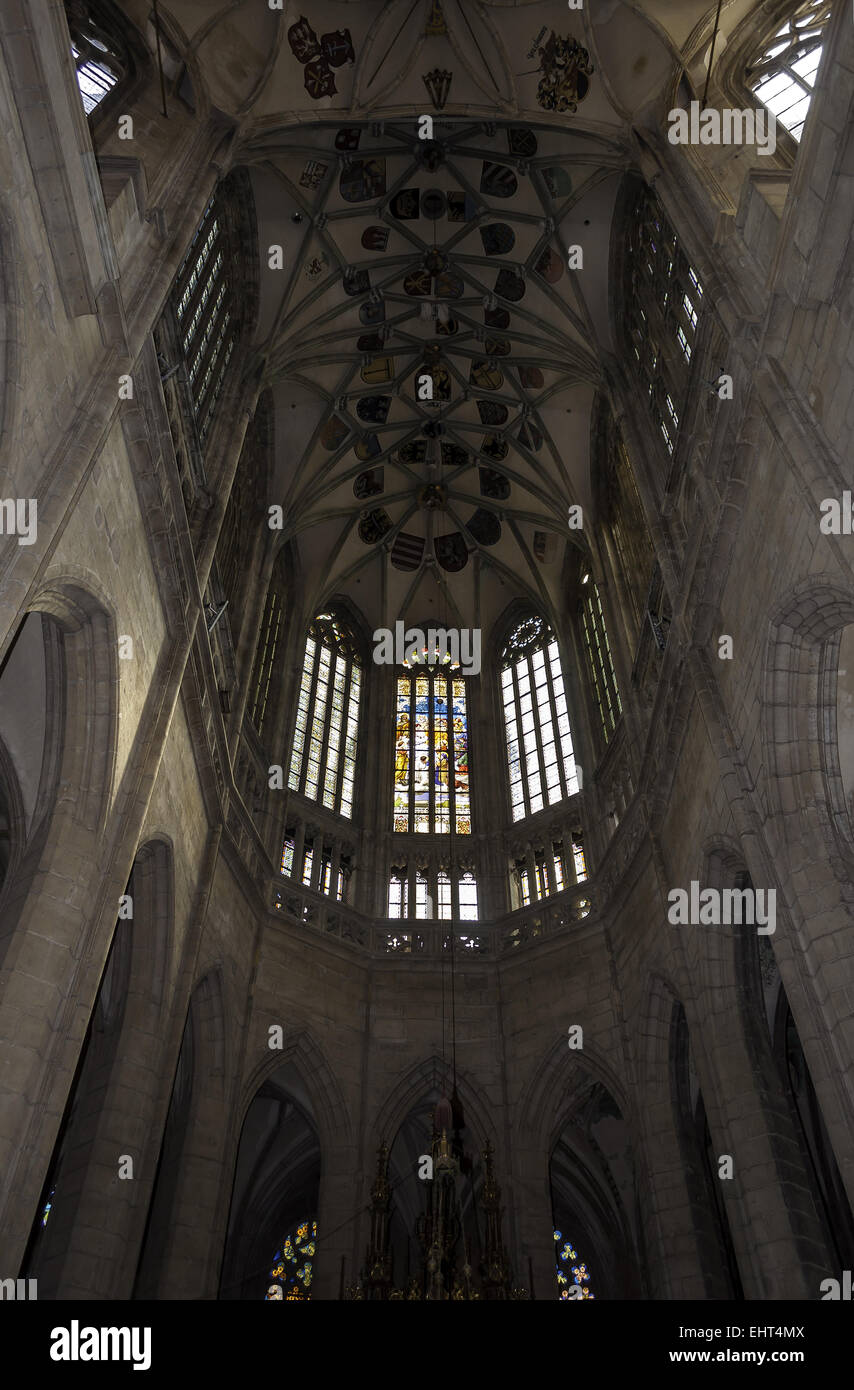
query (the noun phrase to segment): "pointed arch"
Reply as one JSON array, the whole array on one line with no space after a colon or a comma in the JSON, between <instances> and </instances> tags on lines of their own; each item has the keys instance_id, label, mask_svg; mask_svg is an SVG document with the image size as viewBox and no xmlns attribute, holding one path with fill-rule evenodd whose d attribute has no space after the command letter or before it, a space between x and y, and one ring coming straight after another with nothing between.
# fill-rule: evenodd
<instances>
[{"instance_id":1,"label":"pointed arch","mask_svg":"<svg viewBox=\"0 0 854 1390\"><path fill-rule=\"evenodd\" d=\"M210 1285L217 1220L217 1188L208 1179L210 1160L210 1134L221 1130L226 1102L226 1019L221 970L213 966L196 982L190 998L178 1053L133 1291L134 1299L186 1297L188 1289L203 1291ZM189 1281L184 1266L187 1251L194 1250L196 1271Z\"/></svg>"},{"instance_id":2,"label":"pointed arch","mask_svg":"<svg viewBox=\"0 0 854 1390\"><path fill-rule=\"evenodd\" d=\"M525 819L578 793L579 783L568 710L564 668L558 635L543 616L532 609L525 614L520 608L518 621L507 631L498 654L500 719L505 734L506 774L513 822Z\"/></svg>"},{"instance_id":3,"label":"pointed arch","mask_svg":"<svg viewBox=\"0 0 854 1390\"><path fill-rule=\"evenodd\" d=\"M341 606L319 609L308 625L290 756L288 779L289 789L349 819L353 816L358 745L364 682L364 656L351 626L341 615Z\"/></svg>"},{"instance_id":4,"label":"pointed arch","mask_svg":"<svg viewBox=\"0 0 854 1390\"><path fill-rule=\"evenodd\" d=\"M232 1128L235 1144L252 1100L266 1081L283 1065L292 1065L304 1088L306 1098L310 1097L311 1113L318 1130L322 1152L327 1153L338 1144L350 1144L353 1140L353 1123L340 1085L321 1047L309 1029L301 1029L286 1036L281 1050L267 1050L261 1061L250 1071L241 1089L240 1097L235 1108L235 1120Z\"/></svg>"},{"instance_id":5,"label":"pointed arch","mask_svg":"<svg viewBox=\"0 0 854 1390\"><path fill-rule=\"evenodd\" d=\"M636 1121L627 1089L599 1046L585 1037L583 1052L568 1051L566 1038L554 1044L541 1059L520 1096L514 1128L514 1147L536 1155L537 1172L529 1176L546 1190L552 1221L590 1260L596 1296L638 1298L646 1284L643 1225L639 1196L643 1186Z\"/></svg>"},{"instance_id":6,"label":"pointed arch","mask_svg":"<svg viewBox=\"0 0 854 1390\"><path fill-rule=\"evenodd\" d=\"M376 1137L377 1145L383 1137L390 1141L398 1131L411 1110L428 1091L437 1090L440 1094L448 1092L450 1085L450 1067L436 1053L414 1064L404 1072L379 1106L375 1116L368 1125L368 1132ZM467 1128L481 1141L496 1132L497 1125L488 1096L472 1074L458 1069L456 1079L457 1090L467 1119Z\"/></svg>"}]
</instances>

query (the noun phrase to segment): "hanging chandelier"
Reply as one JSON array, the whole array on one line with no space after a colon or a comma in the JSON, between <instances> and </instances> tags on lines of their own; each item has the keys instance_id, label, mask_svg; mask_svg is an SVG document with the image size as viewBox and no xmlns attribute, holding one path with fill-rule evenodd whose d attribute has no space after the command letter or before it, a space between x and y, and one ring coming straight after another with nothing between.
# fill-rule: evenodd
<instances>
[{"instance_id":1,"label":"hanging chandelier","mask_svg":"<svg viewBox=\"0 0 854 1390\"><path fill-rule=\"evenodd\" d=\"M473 1191L469 1222L464 1218L463 1191L473 1172L472 1158L463 1152L460 1137L462 1109L443 1098L435 1108L433 1120L432 1177L424 1185L428 1195L424 1210L415 1223L414 1235L421 1254L415 1273L411 1273L403 1287L395 1282L389 1234L392 1196L388 1173L389 1149L384 1140L379 1147L376 1179L372 1188L370 1238L361 1277L345 1289L344 1296L347 1301L445 1301L528 1300L532 1294L515 1283L502 1237L501 1190L495 1177L492 1145L488 1139L481 1152L483 1178L479 1193Z\"/></svg>"}]
</instances>

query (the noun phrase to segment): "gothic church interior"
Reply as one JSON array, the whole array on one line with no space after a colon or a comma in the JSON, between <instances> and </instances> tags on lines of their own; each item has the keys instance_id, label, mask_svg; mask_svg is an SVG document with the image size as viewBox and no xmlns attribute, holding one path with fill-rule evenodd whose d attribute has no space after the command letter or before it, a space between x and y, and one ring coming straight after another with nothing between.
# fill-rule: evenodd
<instances>
[{"instance_id":1,"label":"gothic church interior","mask_svg":"<svg viewBox=\"0 0 854 1390\"><path fill-rule=\"evenodd\" d=\"M287 0L14 0L0 11L0 1273L35 1278L43 1300L810 1300L854 1263L854 632L850 446L854 425L852 196L854 28L849 0ZM695 138L675 139L671 111L695 112Z\"/></svg>"}]
</instances>

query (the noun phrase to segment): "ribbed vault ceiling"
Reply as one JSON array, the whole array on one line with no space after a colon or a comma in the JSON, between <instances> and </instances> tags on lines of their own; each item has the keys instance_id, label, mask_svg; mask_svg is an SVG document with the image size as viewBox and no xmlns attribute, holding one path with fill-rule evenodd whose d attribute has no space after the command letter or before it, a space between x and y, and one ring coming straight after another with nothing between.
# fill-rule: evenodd
<instances>
[{"instance_id":1,"label":"ribbed vault ceiling","mask_svg":"<svg viewBox=\"0 0 854 1390\"><path fill-rule=\"evenodd\" d=\"M277 473L272 494L285 508L287 536L297 538L303 572L314 572L329 592L359 590L359 605L380 622L422 611L466 624L489 619L483 604L503 606L520 587L539 603L555 597L572 503L589 510L589 410L601 374L597 342L607 331L607 229L624 155L602 137L572 136L546 126L464 121L421 142L412 124L306 128L276 142L255 174L256 202L262 214L262 245L283 203L303 214L305 231L278 298L266 297L259 342L277 405ZM584 272L567 269L570 245L584 246ZM346 163L339 158L341 144L351 145Z\"/></svg>"},{"instance_id":2,"label":"ribbed vault ceiling","mask_svg":"<svg viewBox=\"0 0 854 1390\"><path fill-rule=\"evenodd\" d=\"M615 198L632 156L633 127L659 126L684 62L696 64L710 33L715 4L599 1L576 11L558 0L386 0L284 0L283 11L239 0L215 12L190 0L173 0L164 22L189 57L194 83L240 126L235 158L251 168L258 223L261 294L254 360L275 402L275 461L269 500L284 507L284 540L294 546L307 609L316 609L335 593L349 593L372 627L435 618L488 629L514 596L527 596L555 617L567 549L581 538L567 526L570 505L580 504L591 522L590 410L614 349L609 322L609 263ZM419 139L418 115L433 117L433 139ZM432 377L433 401L419 399L417 377ZM269 268L268 247L280 245L282 269ZM583 247L583 269L571 268L569 247Z\"/></svg>"}]
</instances>

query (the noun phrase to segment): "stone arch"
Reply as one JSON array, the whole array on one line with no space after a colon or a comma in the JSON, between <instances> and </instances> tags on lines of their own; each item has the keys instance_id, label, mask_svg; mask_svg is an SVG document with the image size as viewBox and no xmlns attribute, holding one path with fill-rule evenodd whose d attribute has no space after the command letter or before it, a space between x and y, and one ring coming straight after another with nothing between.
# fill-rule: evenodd
<instances>
[{"instance_id":1,"label":"stone arch","mask_svg":"<svg viewBox=\"0 0 854 1390\"><path fill-rule=\"evenodd\" d=\"M528 1153L533 1162L526 1166L527 1182L536 1184L543 1218L574 1226L567 1236L581 1247L581 1255L599 1269L594 1278L601 1297L638 1298L646 1283L642 1214L638 1198L642 1187L642 1163L633 1106L624 1083L608 1063L603 1049L585 1038L583 1050L567 1053L567 1040L554 1044L540 1061L521 1094L513 1148ZM548 1290L538 1288L538 1297L553 1297L555 1256L551 1249ZM529 1233L529 1244L534 1245L533 1233ZM551 1235L551 1225L541 1239Z\"/></svg>"},{"instance_id":2,"label":"stone arch","mask_svg":"<svg viewBox=\"0 0 854 1390\"><path fill-rule=\"evenodd\" d=\"M10 947L16 926L39 909L31 897L36 881L64 863L66 843L73 837L72 859L79 862L85 844L95 867L100 860L114 778L118 721L118 662L113 616L95 592L72 580L49 583L36 595L6 652L5 662L14 662L19 639L31 614L42 614L44 666L45 735L38 789L31 812L28 842L14 883L10 886L0 939L0 959ZM53 896L63 899L68 895L63 871L64 888Z\"/></svg>"},{"instance_id":3,"label":"stone arch","mask_svg":"<svg viewBox=\"0 0 854 1390\"><path fill-rule=\"evenodd\" d=\"M123 1297L130 1288L126 1253L145 1187L145 1168L141 1164L157 1094L157 1075L172 928L173 896L171 842L152 838L138 849L120 908L87 1033L84 1039L36 1217L29 1255L44 1287L64 1297ZM116 1181L116 1161L120 1151L135 1165L131 1181ZM55 1209L44 1235L38 1229L39 1214L56 1191ZM91 1229L100 1230L100 1259L94 1263L86 1258Z\"/></svg>"},{"instance_id":4,"label":"stone arch","mask_svg":"<svg viewBox=\"0 0 854 1390\"><path fill-rule=\"evenodd\" d=\"M39 611L53 619L60 632L67 694L64 724L65 750L60 774L62 784L85 792L75 798L75 820L103 835L114 776L118 714L118 667L117 634L113 606L88 577L85 585L77 577L55 578L47 582L29 605L29 611Z\"/></svg>"},{"instance_id":5,"label":"stone arch","mask_svg":"<svg viewBox=\"0 0 854 1390\"><path fill-rule=\"evenodd\" d=\"M226 1164L229 1180L223 1189L227 1218L219 1283L219 1297L227 1299L258 1297L257 1279L266 1272L275 1244L286 1232L274 1228L270 1212L274 1206L282 1220L318 1216L318 1273L321 1278L321 1297L330 1297L335 1283L338 1247L333 1239L339 1228L338 1175L343 1163L355 1162L352 1121L339 1084L319 1044L308 1029L290 1033L281 1050L266 1050L242 1085L229 1130ZM292 1158L272 1180L265 1207L261 1192L241 1189L241 1145L256 1100L275 1087L278 1076L290 1102L316 1137L312 1151L306 1131L299 1140L303 1151ZM317 1191L313 1211L292 1211L295 1188L299 1193L308 1165L316 1160ZM345 1183L348 1213L352 1215L352 1184Z\"/></svg>"},{"instance_id":6,"label":"stone arch","mask_svg":"<svg viewBox=\"0 0 854 1390\"><path fill-rule=\"evenodd\" d=\"M823 1273L834 1266L849 1264L854 1246L854 1217L847 1201L777 960L776 934L762 937L749 928L734 931L731 949L733 979L730 996L737 999L741 1028L758 1099L767 1119L768 1136L776 1167L776 1181L781 1191L800 1268L809 1274L809 1287L817 1286ZM812 1120L812 1141L799 1118L799 1104L792 1082L792 1060L801 1076ZM752 886L744 861L733 855L727 865L729 881L739 887Z\"/></svg>"},{"instance_id":7,"label":"stone arch","mask_svg":"<svg viewBox=\"0 0 854 1390\"><path fill-rule=\"evenodd\" d=\"M174 908L174 845L169 835L154 834L138 849L134 862L134 920L143 920L146 929L135 936L133 968L136 986L157 1009L162 1007L168 995L170 966L173 948Z\"/></svg>"},{"instance_id":8,"label":"stone arch","mask_svg":"<svg viewBox=\"0 0 854 1390\"><path fill-rule=\"evenodd\" d=\"M0 736L0 915L3 909L4 896L11 885L22 856L27 834L26 814L16 767L5 742Z\"/></svg>"},{"instance_id":9,"label":"stone arch","mask_svg":"<svg viewBox=\"0 0 854 1390\"><path fill-rule=\"evenodd\" d=\"M805 840L808 854L829 857L841 884L846 901L854 902L851 870L854 865L854 844L840 774L835 701L841 631L854 622L854 589L827 575L819 575L800 582L771 613L765 664L763 740L769 783L769 799L778 819L782 841L792 849ZM810 817L793 820L793 811L800 812L808 808Z\"/></svg>"},{"instance_id":10,"label":"stone arch","mask_svg":"<svg viewBox=\"0 0 854 1390\"><path fill-rule=\"evenodd\" d=\"M854 1191L854 1162L850 1162L852 1101L851 1066L854 1055L854 1021L840 991L854 951L851 928L854 917L854 841L840 774L836 719L836 702L840 633L854 622L854 587L823 573L796 584L771 613L764 666L762 734L769 814L765 832L781 873L782 897L792 924L775 944L775 954L814 1082L850 1196Z\"/></svg>"},{"instance_id":11,"label":"stone arch","mask_svg":"<svg viewBox=\"0 0 854 1390\"><path fill-rule=\"evenodd\" d=\"M508 1224L513 1218L513 1193L508 1184L508 1151L502 1113L491 1114L489 1098L470 1073L456 1072L456 1096L450 1067L436 1053L412 1065L399 1079L366 1127L363 1163L363 1189L368 1204L377 1166L379 1145L384 1140L388 1146L388 1178L391 1195L388 1228L393 1283L399 1287L405 1286L409 1274L416 1276L421 1263L413 1233L427 1201L425 1182L417 1177L421 1159L432 1155L433 1117L437 1103L444 1097L451 1101L456 1129L448 1136L452 1148L458 1140L472 1167L464 1172L457 1189L460 1219L470 1245L473 1265L481 1258L480 1233L475 1214L484 1179L483 1151L488 1141L494 1149L495 1175L503 1194L503 1242L508 1245ZM366 1238L369 1229L366 1218L361 1227ZM517 1277L525 1271L514 1270Z\"/></svg>"},{"instance_id":12,"label":"stone arch","mask_svg":"<svg viewBox=\"0 0 854 1390\"><path fill-rule=\"evenodd\" d=\"M693 956L692 965L696 970L697 990L711 998L717 990L717 998L724 999L723 991L733 991L736 987L733 955L731 947L730 932L736 929L710 927L693 932L691 939ZM703 843L701 854L701 863L698 867L698 881L702 889L708 888L720 891L738 887L739 876L746 873L746 864L737 842L728 836L712 836Z\"/></svg>"},{"instance_id":13,"label":"stone arch","mask_svg":"<svg viewBox=\"0 0 854 1390\"><path fill-rule=\"evenodd\" d=\"M414 1064L403 1074L378 1108L376 1114L367 1126L368 1146L375 1139L374 1150L383 1138L389 1140L397 1133L413 1106L430 1090L449 1093L450 1085L450 1067L439 1055L434 1054ZM480 1142L498 1131L498 1122L490 1119L490 1103L486 1094L470 1074L458 1070L456 1078L457 1090L465 1112L469 1131L477 1134Z\"/></svg>"},{"instance_id":14,"label":"stone arch","mask_svg":"<svg viewBox=\"0 0 854 1390\"><path fill-rule=\"evenodd\" d=\"M576 1052L569 1050L567 1040L563 1039L552 1045L536 1066L522 1092L518 1111L519 1117L514 1127L519 1135L528 1134L533 1144L545 1153L553 1143L562 1122L560 1117L570 1103L575 1086L582 1073L588 1074L608 1090L624 1114L631 1114L632 1102L623 1080L608 1062L604 1050L585 1036L583 1050ZM572 1064L571 1074L561 1086L560 1075L564 1072L567 1054Z\"/></svg>"},{"instance_id":15,"label":"stone arch","mask_svg":"<svg viewBox=\"0 0 854 1390\"><path fill-rule=\"evenodd\" d=\"M338 1081L321 1048L309 1030L303 1029L288 1035L281 1050L266 1050L266 1054L247 1076L235 1112L232 1133L235 1148L251 1102L263 1084L284 1064L292 1064L311 1098L313 1113L319 1134L322 1152L327 1153L338 1143L351 1144L353 1136L352 1122Z\"/></svg>"},{"instance_id":16,"label":"stone arch","mask_svg":"<svg viewBox=\"0 0 854 1390\"><path fill-rule=\"evenodd\" d=\"M80 1289L69 1284L69 1268L74 1268L88 1188L99 1159L99 1138L115 1068L118 1062L129 991L133 945L133 920L120 918L116 921L50 1159L42 1191L34 1216L24 1263L28 1274L37 1277L44 1296L55 1298L74 1296ZM106 1170L109 1189L115 1182L116 1141L112 1142L106 1166L99 1174L102 1182ZM133 893L133 874L127 884L128 895Z\"/></svg>"},{"instance_id":17,"label":"stone arch","mask_svg":"<svg viewBox=\"0 0 854 1390\"><path fill-rule=\"evenodd\" d=\"M657 969L649 972L637 1024L639 1036L637 1078L638 1095L643 1100L642 1142L653 1198L644 1213L645 1247L648 1252L650 1285L655 1299L706 1298L706 1288L699 1262L693 1203L683 1163L684 1139L682 1120L674 1104L671 1057L672 1016L680 997L670 978ZM671 1175L665 1191L657 1191L657 1173L664 1171ZM679 1260L671 1258L674 1248L682 1251Z\"/></svg>"},{"instance_id":18,"label":"stone arch","mask_svg":"<svg viewBox=\"0 0 854 1390\"><path fill-rule=\"evenodd\" d=\"M191 993L176 1064L133 1289L134 1299L202 1296L215 1278L218 1184L210 1179L211 1156L217 1151L211 1136L222 1132L226 1109L226 1078L225 1011L221 972L214 966L198 979ZM190 1264L194 1275L186 1273Z\"/></svg>"},{"instance_id":19,"label":"stone arch","mask_svg":"<svg viewBox=\"0 0 854 1390\"><path fill-rule=\"evenodd\" d=\"M711 1141L702 1090L691 1063L690 1034L687 1015L681 1000L677 997L673 999L669 1036L669 1061L668 1070L675 1121L707 1299L743 1299L742 1277L721 1191L711 1167L710 1149Z\"/></svg>"},{"instance_id":20,"label":"stone arch","mask_svg":"<svg viewBox=\"0 0 854 1390\"><path fill-rule=\"evenodd\" d=\"M39 777L33 781L31 825L26 847L4 900L0 937L4 984L0 1007L0 1036L13 1043L18 1071L16 1093L0 1123L0 1151L5 1154L0 1181L3 1193L17 1191L16 1201L3 1204L2 1229L20 1258L24 1253L32 1216L55 1143L87 1023L90 1018L116 921L113 890L102 874L108 810L114 777L118 716L117 650L113 615L97 591L78 576L65 575L43 584L29 603L28 612L42 614L46 730ZM14 657L14 633L6 644L7 661ZM22 1001L32 1001L25 1006L26 1030L21 1027Z\"/></svg>"},{"instance_id":21,"label":"stone arch","mask_svg":"<svg viewBox=\"0 0 854 1390\"><path fill-rule=\"evenodd\" d=\"M322 1150L310 1087L306 1087L301 1071L297 1046L290 1048L291 1059L282 1061L284 1053L277 1053L278 1065L257 1088L245 1112L237 1146L226 1239L218 1295L225 1299L259 1297L273 1252L294 1225L305 1219L317 1219L323 1155L328 1163L328 1150Z\"/></svg>"}]
</instances>

